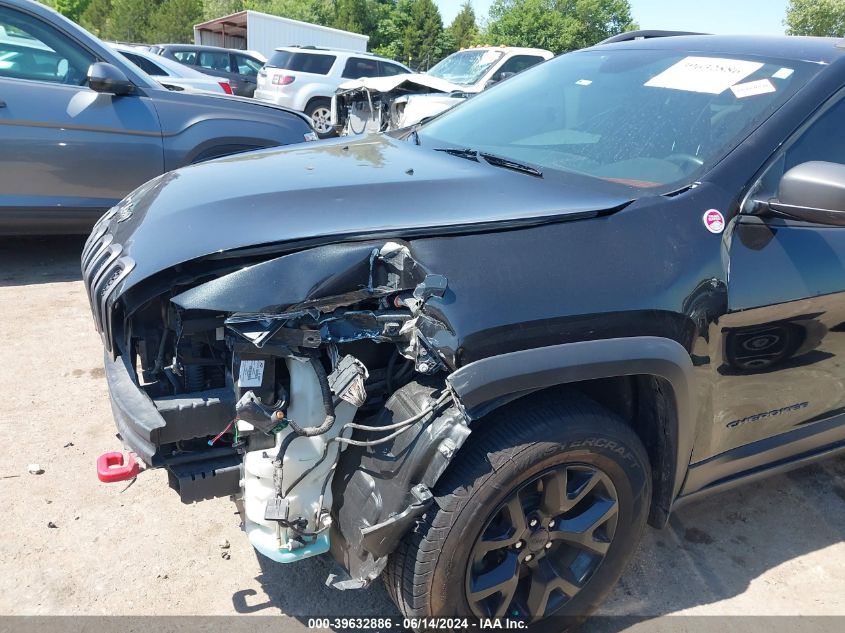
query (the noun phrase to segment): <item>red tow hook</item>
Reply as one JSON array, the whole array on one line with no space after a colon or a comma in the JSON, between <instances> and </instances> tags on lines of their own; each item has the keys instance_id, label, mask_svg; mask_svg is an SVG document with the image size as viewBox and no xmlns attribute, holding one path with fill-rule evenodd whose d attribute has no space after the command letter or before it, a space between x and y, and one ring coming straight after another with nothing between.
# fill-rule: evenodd
<instances>
[{"instance_id":1,"label":"red tow hook","mask_svg":"<svg viewBox=\"0 0 845 633\"><path fill-rule=\"evenodd\" d=\"M128 460L124 465L124 455L120 452L107 452L98 457L97 462L97 474L100 482L111 483L129 480L137 476L140 471L140 467L133 453L128 453Z\"/></svg>"}]
</instances>

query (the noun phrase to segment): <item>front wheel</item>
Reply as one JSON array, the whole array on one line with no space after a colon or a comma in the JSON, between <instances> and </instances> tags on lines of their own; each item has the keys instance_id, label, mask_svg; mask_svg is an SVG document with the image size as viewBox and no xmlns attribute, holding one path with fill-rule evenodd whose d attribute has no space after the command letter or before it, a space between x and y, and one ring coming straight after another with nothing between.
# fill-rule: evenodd
<instances>
[{"instance_id":1,"label":"front wheel","mask_svg":"<svg viewBox=\"0 0 845 633\"><path fill-rule=\"evenodd\" d=\"M305 113L311 120L312 125L318 137L324 139L335 136L336 132L331 123L331 101L327 99L314 99L307 106Z\"/></svg>"},{"instance_id":2,"label":"front wheel","mask_svg":"<svg viewBox=\"0 0 845 633\"><path fill-rule=\"evenodd\" d=\"M406 617L516 618L533 624L532 628L557 630L577 623L595 609L614 584L637 547L648 512L651 492L651 472L646 452L636 434L623 422L591 400L576 393L542 394L509 404L482 421L437 485L435 506L392 555L385 578L391 596Z\"/></svg>"}]
</instances>

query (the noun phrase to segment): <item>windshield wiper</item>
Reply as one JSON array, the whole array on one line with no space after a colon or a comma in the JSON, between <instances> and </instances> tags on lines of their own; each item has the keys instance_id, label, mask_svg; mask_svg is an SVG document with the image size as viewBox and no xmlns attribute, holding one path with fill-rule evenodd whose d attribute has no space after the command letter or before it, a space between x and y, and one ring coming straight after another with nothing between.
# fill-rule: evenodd
<instances>
[{"instance_id":1,"label":"windshield wiper","mask_svg":"<svg viewBox=\"0 0 845 633\"><path fill-rule=\"evenodd\" d=\"M471 160L478 162L479 151L467 148L436 148L435 151L439 151L454 156Z\"/></svg>"},{"instance_id":2,"label":"windshield wiper","mask_svg":"<svg viewBox=\"0 0 845 633\"><path fill-rule=\"evenodd\" d=\"M492 166L501 167L536 177L543 177L543 173L539 170L531 166L510 159L479 151L467 148L438 148L434 151L441 151L457 157L468 159L478 162L479 157Z\"/></svg>"},{"instance_id":3,"label":"windshield wiper","mask_svg":"<svg viewBox=\"0 0 845 633\"><path fill-rule=\"evenodd\" d=\"M485 161L492 165L524 173L536 177L543 177L543 173L539 170L531 166L509 159L486 153L479 152L478 155L482 157Z\"/></svg>"}]
</instances>

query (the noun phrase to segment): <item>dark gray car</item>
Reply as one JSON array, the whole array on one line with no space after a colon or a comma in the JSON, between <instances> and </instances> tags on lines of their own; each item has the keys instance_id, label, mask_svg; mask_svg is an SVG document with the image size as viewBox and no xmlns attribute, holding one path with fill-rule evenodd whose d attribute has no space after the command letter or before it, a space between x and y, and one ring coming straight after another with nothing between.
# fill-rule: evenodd
<instances>
[{"instance_id":1,"label":"dark gray car","mask_svg":"<svg viewBox=\"0 0 845 633\"><path fill-rule=\"evenodd\" d=\"M183 44L162 44L150 47L150 51L181 63L209 75L229 80L235 95L246 97L253 97L256 89L258 73L264 64L262 61L242 51L218 47Z\"/></svg>"},{"instance_id":2,"label":"dark gray car","mask_svg":"<svg viewBox=\"0 0 845 633\"><path fill-rule=\"evenodd\" d=\"M80 27L50 9L29 0L0 0L0 234L88 233L98 217L139 185L162 173L186 165L247 150L301 142L314 137L310 124L302 114L240 98L168 91Z\"/></svg>"}]
</instances>

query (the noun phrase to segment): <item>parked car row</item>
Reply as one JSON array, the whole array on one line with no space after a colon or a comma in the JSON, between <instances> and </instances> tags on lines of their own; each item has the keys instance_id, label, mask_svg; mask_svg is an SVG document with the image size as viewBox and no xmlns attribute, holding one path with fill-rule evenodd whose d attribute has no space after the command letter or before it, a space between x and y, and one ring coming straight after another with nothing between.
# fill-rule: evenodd
<instances>
[{"instance_id":1,"label":"parked car row","mask_svg":"<svg viewBox=\"0 0 845 633\"><path fill-rule=\"evenodd\" d=\"M553 53L543 49L511 47L477 47L457 52L447 57L425 73L416 73L399 62L370 53L306 46L278 47L266 62L246 52L210 46L182 44L146 45L151 56L160 56L228 82L236 95L251 97L305 113L320 138L363 131L382 131L412 124L443 111L500 81L552 57Z\"/></svg>"}]
</instances>

